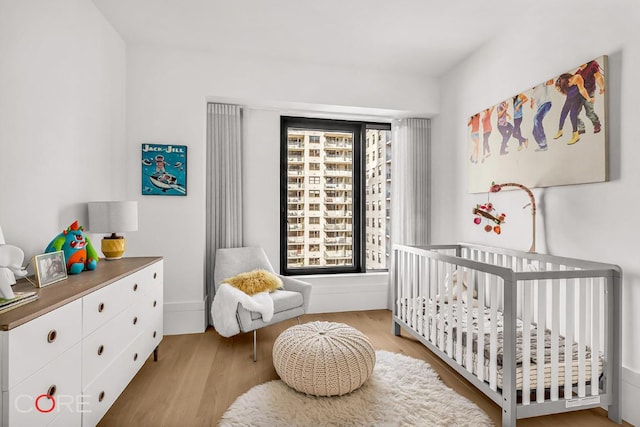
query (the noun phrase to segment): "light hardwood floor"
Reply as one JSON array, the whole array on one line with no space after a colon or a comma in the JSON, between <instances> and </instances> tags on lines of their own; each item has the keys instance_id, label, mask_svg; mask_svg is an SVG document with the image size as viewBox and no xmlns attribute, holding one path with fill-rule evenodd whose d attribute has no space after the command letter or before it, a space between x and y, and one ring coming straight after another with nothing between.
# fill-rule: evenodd
<instances>
[{"instance_id":1,"label":"light hardwood floor","mask_svg":"<svg viewBox=\"0 0 640 427\"><path fill-rule=\"evenodd\" d=\"M123 426L215 426L226 409L237 397L256 385L278 378L272 363L271 349L276 338L284 329L296 324L295 319L258 330L258 362L252 362L252 334L243 334L230 338L222 338L211 328L201 334L166 336L161 343L158 362L149 359L102 420L98 427ZM489 415L497 426L501 425L501 409L487 398L416 340L405 333L400 337L395 337L391 331L391 312L386 310L306 315L301 318L302 322L321 320L346 323L361 331L368 336L376 349L401 353L426 361L437 371L444 382L460 394L472 400ZM608 419L604 410L592 409L572 413L518 420L518 425L523 427L564 426L611 426L616 425Z\"/></svg>"}]
</instances>

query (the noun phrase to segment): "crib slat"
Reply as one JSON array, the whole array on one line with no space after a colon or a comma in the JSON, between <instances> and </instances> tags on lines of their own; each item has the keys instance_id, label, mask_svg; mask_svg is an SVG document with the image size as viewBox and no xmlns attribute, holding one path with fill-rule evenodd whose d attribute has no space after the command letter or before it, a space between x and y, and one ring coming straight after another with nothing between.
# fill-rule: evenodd
<instances>
[{"instance_id":1,"label":"crib slat","mask_svg":"<svg viewBox=\"0 0 640 427\"><path fill-rule=\"evenodd\" d=\"M424 259L418 255L416 253L413 257L413 286L416 304L415 319L414 327L419 330L420 334L424 336L424 326L423 319L425 310L429 309L422 287L427 285L423 283L428 281L428 277L425 273L426 271L424 265Z\"/></svg>"},{"instance_id":2,"label":"crib slat","mask_svg":"<svg viewBox=\"0 0 640 427\"><path fill-rule=\"evenodd\" d=\"M438 340L436 337L436 316L438 311L436 303L436 296L438 293L438 261L434 259L429 260L429 266L432 271L429 276L431 281L429 288L430 293L429 298L431 309L429 312L429 323L427 323L430 327L429 338L431 342L438 346Z\"/></svg>"},{"instance_id":3,"label":"crib slat","mask_svg":"<svg viewBox=\"0 0 640 427\"><path fill-rule=\"evenodd\" d=\"M557 401L559 397L558 388L558 342L560 326L560 279L554 279L551 284L552 290L551 304L552 308L551 315L551 379L550 399L553 401ZM553 266L552 269L557 269L557 266Z\"/></svg>"},{"instance_id":4,"label":"crib slat","mask_svg":"<svg viewBox=\"0 0 640 427\"><path fill-rule=\"evenodd\" d=\"M462 365L462 322L463 318L462 301L462 286L459 285L459 281L463 271L463 268L457 266L456 273L456 291L457 299L455 321L456 319L456 361Z\"/></svg>"},{"instance_id":5,"label":"crib slat","mask_svg":"<svg viewBox=\"0 0 640 427\"><path fill-rule=\"evenodd\" d=\"M397 268L398 284L397 289L398 287L398 315L402 320L406 322L406 312L408 301L406 296L405 287L405 274L404 261L406 256L405 252L397 251L396 256Z\"/></svg>"},{"instance_id":6,"label":"crib slat","mask_svg":"<svg viewBox=\"0 0 640 427\"><path fill-rule=\"evenodd\" d=\"M532 313L532 295L533 285L527 280L523 285L522 293L524 294L523 305L523 313L522 320L523 324L522 337L522 405L530 405L530 386L531 382L530 377L531 337Z\"/></svg>"},{"instance_id":7,"label":"crib slat","mask_svg":"<svg viewBox=\"0 0 640 427\"><path fill-rule=\"evenodd\" d=\"M453 288L452 277L453 271L452 264L448 263L446 264L447 296L447 301L445 313L445 318L447 341L447 354L453 358L453 323L452 308L454 304L453 299Z\"/></svg>"},{"instance_id":8,"label":"crib slat","mask_svg":"<svg viewBox=\"0 0 640 427\"><path fill-rule=\"evenodd\" d=\"M592 306L590 311L592 314L592 325L591 360L591 395L599 395L599 386L598 382L599 374L600 333L600 295L602 291L602 278L598 278L593 280L592 289L593 294L592 301Z\"/></svg>"},{"instance_id":9,"label":"crib slat","mask_svg":"<svg viewBox=\"0 0 640 427\"><path fill-rule=\"evenodd\" d=\"M491 318L490 335L490 388L495 391L497 390L497 317L498 295L501 291L498 287L498 278L492 274L490 282L490 293L491 301L490 314Z\"/></svg>"},{"instance_id":10,"label":"crib slat","mask_svg":"<svg viewBox=\"0 0 640 427\"><path fill-rule=\"evenodd\" d=\"M438 260L437 265L438 276L436 283L437 287L436 292L436 297L437 301L436 306L436 310L431 318L437 333L437 345L442 351L446 351L446 346L444 338L444 325L441 320L443 319L444 313L444 285L445 281L444 272L444 263Z\"/></svg>"},{"instance_id":11,"label":"crib slat","mask_svg":"<svg viewBox=\"0 0 640 427\"><path fill-rule=\"evenodd\" d=\"M410 288L410 292L411 298L413 302L413 309L411 313L411 324L413 328L418 329L417 318L420 308L419 293L418 295L416 284L417 284L418 266L416 262L416 255L412 254L409 259L409 268Z\"/></svg>"},{"instance_id":12,"label":"crib slat","mask_svg":"<svg viewBox=\"0 0 640 427\"><path fill-rule=\"evenodd\" d=\"M414 266L415 270L414 279L415 280L414 287L418 296L417 300L420 302L420 309L417 314L416 322L415 326L420 334L425 337L423 316L425 310L429 311L428 300L424 297L429 295L426 295L419 289L423 286L428 287L428 282L429 278L425 266L425 258L421 257L416 254L414 257ZM424 281L420 280L424 277ZM422 284L421 282L427 282Z\"/></svg>"},{"instance_id":13,"label":"crib slat","mask_svg":"<svg viewBox=\"0 0 640 427\"><path fill-rule=\"evenodd\" d=\"M586 371L585 367L586 363L585 358L585 351L587 331L586 330L586 313L587 301L586 297L587 293L587 279L579 279L579 289L578 287L579 298L578 311L579 309L578 338L578 396L583 398L586 394Z\"/></svg>"},{"instance_id":14,"label":"crib slat","mask_svg":"<svg viewBox=\"0 0 640 427\"><path fill-rule=\"evenodd\" d=\"M466 338L466 367L468 372L473 373L473 304L472 306L473 298L473 293L472 295L476 274L477 271L465 268L462 270L465 272L462 277L458 277L458 285L461 287L466 278L467 282L466 297L467 321L465 330Z\"/></svg>"},{"instance_id":15,"label":"crib slat","mask_svg":"<svg viewBox=\"0 0 640 427\"><path fill-rule=\"evenodd\" d=\"M536 281L536 285L538 289L538 297L537 301L538 307L537 338L537 363L536 361L537 378L536 401L540 403L544 402L545 394L545 369L546 365L545 360L546 323L547 293L547 281Z\"/></svg>"},{"instance_id":16,"label":"crib slat","mask_svg":"<svg viewBox=\"0 0 640 427\"><path fill-rule=\"evenodd\" d=\"M413 304L412 297L410 293L410 272L410 254L406 254L403 261L403 286L405 294L406 300L405 308L404 319L407 323L411 323L409 317L412 313L411 314L409 303Z\"/></svg>"},{"instance_id":17,"label":"crib slat","mask_svg":"<svg viewBox=\"0 0 640 427\"><path fill-rule=\"evenodd\" d=\"M420 305L418 312L417 324L423 336L425 335L425 317L428 317L428 311L430 310L429 301L429 295L428 291L430 279L428 264L428 258L426 258L416 254L415 258L416 266L417 266L415 280L416 280L415 287Z\"/></svg>"},{"instance_id":18,"label":"crib slat","mask_svg":"<svg viewBox=\"0 0 640 427\"><path fill-rule=\"evenodd\" d=\"M484 359L485 337L484 325L485 321L484 311L485 307L485 281L487 280L486 273L478 272L478 306L477 310L478 314L478 326L477 349L477 365L476 369L478 380L485 381L485 366Z\"/></svg>"},{"instance_id":19,"label":"crib slat","mask_svg":"<svg viewBox=\"0 0 640 427\"><path fill-rule=\"evenodd\" d=\"M564 383L564 399L571 399L572 395L573 356L574 322L575 310L565 310L566 314L566 330L564 348L564 364L565 368ZM568 307L575 305L575 283L576 279L567 279L566 290L566 295L565 306ZM572 268L568 268L568 270L573 270Z\"/></svg>"},{"instance_id":20,"label":"crib slat","mask_svg":"<svg viewBox=\"0 0 640 427\"><path fill-rule=\"evenodd\" d=\"M413 268L413 254L408 254L406 267L407 269L406 279L407 295L412 304L410 310L407 315L409 324L413 327L415 327L413 320L413 316L415 312L414 308L416 303L415 298L416 297L413 291L413 286L414 280L413 276L415 272Z\"/></svg>"},{"instance_id":21,"label":"crib slat","mask_svg":"<svg viewBox=\"0 0 640 427\"><path fill-rule=\"evenodd\" d=\"M403 317L402 313L404 305L403 302L404 299L402 281L401 260L403 256L402 252L396 249L395 251L394 261L396 286L396 312L398 317L402 319Z\"/></svg>"}]
</instances>

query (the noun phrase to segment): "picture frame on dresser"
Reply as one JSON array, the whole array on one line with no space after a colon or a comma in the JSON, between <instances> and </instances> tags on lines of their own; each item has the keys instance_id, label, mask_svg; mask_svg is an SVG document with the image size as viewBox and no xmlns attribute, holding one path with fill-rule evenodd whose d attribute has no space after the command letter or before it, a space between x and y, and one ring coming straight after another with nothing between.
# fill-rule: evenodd
<instances>
[{"instance_id":1,"label":"picture frame on dresser","mask_svg":"<svg viewBox=\"0 0 640 427\"><path fill-rule=\"evenodd\" d=\"M67 279L66 263L63 250L54 252L46 253L34 256L34 261L35 277L37 287L44 287L63 280Z\"/></svg>"}]
</instances>

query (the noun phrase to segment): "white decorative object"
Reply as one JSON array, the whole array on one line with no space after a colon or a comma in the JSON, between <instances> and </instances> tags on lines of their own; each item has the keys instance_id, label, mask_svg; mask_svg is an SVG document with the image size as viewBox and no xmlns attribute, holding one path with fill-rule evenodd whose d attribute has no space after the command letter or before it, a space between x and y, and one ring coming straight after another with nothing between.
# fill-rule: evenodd
<instances>
[{"instance_id":1,"label":"white decorative object","mask_svg":"<svg viewBox=\"0 0 640 427\"><path fill-rule=\"evenodd\" d=\"M10 285L16 284L15 277L22 277L26 275L26 271L22 266L24 258L24 252L19 248L15 246L5 244L5 240L1 226L0 228L0 298L9 299L16 297Z\"/></svg>"},{"instance_id":2,"label":"white decorative object","mask_svg":"<svg viewBox=\"0 0 640 427\"><path fill-rule=\"evenodd\" d=\"M352 327L342 323L324 322L317 321L291 327L286 330L276 339L273 349L273 362L277 373L286 384L300 392L316 396L341 396L358 389L371 376L376 360L375 351L369 340L364 334Z\"/></svg>"}]
</instances>

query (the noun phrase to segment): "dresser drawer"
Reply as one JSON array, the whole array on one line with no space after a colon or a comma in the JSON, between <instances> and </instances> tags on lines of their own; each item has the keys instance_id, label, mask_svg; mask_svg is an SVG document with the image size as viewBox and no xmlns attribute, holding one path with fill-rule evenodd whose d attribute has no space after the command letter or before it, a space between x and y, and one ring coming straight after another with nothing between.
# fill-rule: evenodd
<instances>
[{"instance_id":1,"label":"dresser drawer","mask_svg":"<svg viewBox=\"0 0 640 427\"><path fill-rule=\"evenodd\" d=\"M142 271L134 273L88 295L83 298L82 318L83 324L83 337L88 335L123 311L124 309L141 300L143 296L143 276Z\"/></svg>"},{"instance_id":2,"label":"dresser drawer","mask_svg":"<svg viewBox=\"0 0 640 427\"><path fill-rule=\"evenodd\" d=\"M157 262L152 265L146 268L142 271L145 290L145 295L163 295L163 262Z\"/></svg>"},{"instance_id":3,"label":"dresser drawer","mask_svg":"<svg viewBox=\"0 0 640 427\"><path fill-rule=\"evenodd\" d=\"M153 351L160 343L163 337L163 320L162 316L158 316L150 319L148 324L147 324L143 333L143 343L142 352L147 358Z\"/></svg>"},{"instance_id":4,"label":"dresser drawer","mask_svg":"<svg viewBox=\"0 0 640 427\"><path fill-rule=\"evenodd\" d=\"M80 344L78 343L25 380L8 391L3 392L4 407L3 420L7 426L45 426L51 423L59 416L73 414L79 414L83 409L80 366L81 360ZM46 397L49 393L53 398Z\"/></svg>"},{"instance_id":5,"label":"dresser drawer","mask_svg":"<svg viewBox=\"0 0 640 427\"><path fill-rule=\"evenodd\" d=\"M81 337L81 314L82 304L81 300L76 300L13 329L5 333L7 357L6 361L3 365L2 382L2 391L9 390L80 341Z\"/></svg>"},{"instance_id":6,"label":"dresser drawer","mask_svg":"<svg viewBox=\"0 0 640 427\"><path fill-rule=\"evenodd\" d=\"M82 412L84 409L81 411L62 411L55 419L52 423L46 427L77 427L81 426L82 418ZM81 409L81 405L77 408Z\"/></svg>"},{"instance_id":7,"label":"dresser drawer","mask_svg":"<svg viewBox=\"0 0 640 427\"><path fill-rule=\"evenodd\" d=\"M142 366L145 360L139 349L142 336L138 336L131 344L120 353L113 363L108 366L97 378L84 389L84 405L83 407L85 411L82 415L82 425L95 426L99 421Z\"/></svg>"},{"instance_id":8,"label":"dresser drawer","mask_svg":"<svg viewBox=\"0 0 640 427\"><path fill-rule=\"evenodd\" d=\"M121 313L109 323L104 325L83 340L82 345L82 351L83 387L85 387L90 383L108 366L117 358L122 351L130 345L137 336L141 334L144 317L141 313L141 308L138 304L130 307Z\"/></svg>"}]
</instances>

